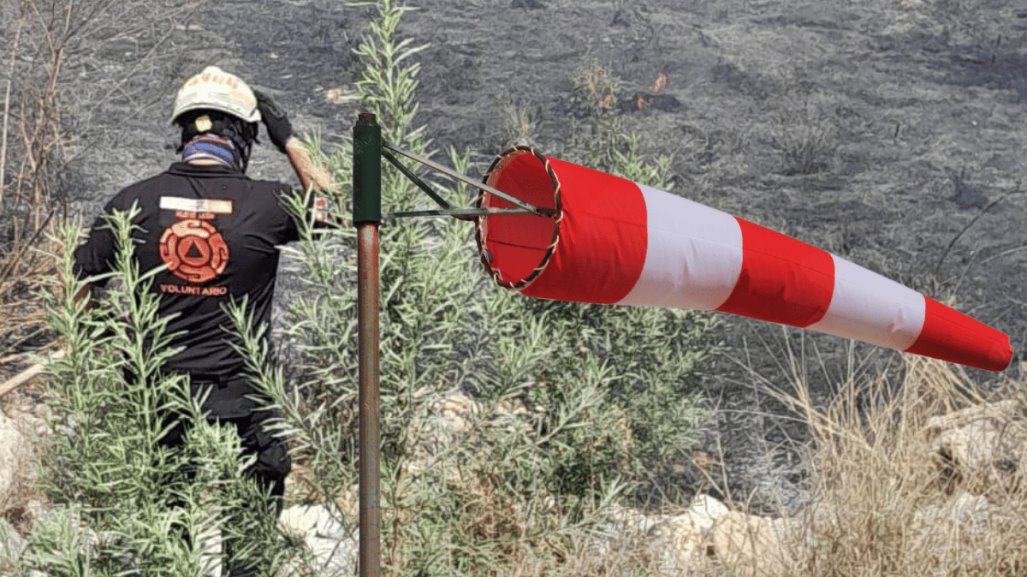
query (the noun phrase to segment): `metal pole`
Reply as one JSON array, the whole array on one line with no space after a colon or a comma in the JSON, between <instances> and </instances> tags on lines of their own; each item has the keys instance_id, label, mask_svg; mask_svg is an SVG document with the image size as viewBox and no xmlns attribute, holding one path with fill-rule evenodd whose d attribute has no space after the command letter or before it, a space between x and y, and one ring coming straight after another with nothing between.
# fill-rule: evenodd
<instances>
[{"instance_id":1,"label":"metal pole","mask_svg":"<svg viewBox=\"0 0 1027 577\"><path fill-rule=\"evenodd\" d=\"M353 221L358 233L358 342L359 366L359 577L378 577L380 573L380 440L379 399L379 227L381 220L381 129L373 113L360 113L354 129L354 154Z\"/></svg>"}]
</instances>

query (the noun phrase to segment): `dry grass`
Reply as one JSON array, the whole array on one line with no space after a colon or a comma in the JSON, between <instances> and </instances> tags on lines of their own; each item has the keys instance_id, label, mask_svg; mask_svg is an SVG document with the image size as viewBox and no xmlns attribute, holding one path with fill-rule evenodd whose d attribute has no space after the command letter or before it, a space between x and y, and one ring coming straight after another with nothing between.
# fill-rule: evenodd
<instances>
[{"instance_id":1,"label":"dry grass","mask_svg":"<svg viewBox=\"0 0 1027 577\"><path fill-rule=\"evenodd\" d=\"M837 131L830 114L826 110L823 104L816 102L809 96L790 94L784 98L781 107L773 117L771 133L771 144L781 157L781 173L787 176L808 175L824 172L830 169L835 157L839 145Z\"/></svg>"},{"instance_id":2,"label":"dry grass","mask_svg":"<svg viewBox=\"0 0 1027 577\"><path fill-rule=\"evenodd\" d=\"M789 391L775 390L772 394L795 410L810 428L810 505L800 514L775 519L732 512L703 534L684 532L677 538L660 538L648 529L658 518L631 511L627 522L601 526L597 532L539 546L526 541L507 553L516 559L517 576L566 575L598 576L640 575L864 577L930 577L954 575L1013 577L1027 572L1027 484L1023 483L1024 450L1027 446L1027 416L1018 384L986 390L955 365L909 356L902 380L881 376L840 382L838 394L827 407L817 407L802 379ZM953 430L1001 413L1007 421L998 437L970 436L977 465L955 462L941 455L939 441ZM670 567L660 561L666 547L696 552L675 557L688 563ZM1019 467L1009 465L1008 458L1021 460Z\"/></svg>"},{"instance_id":3,"label":"dry grass","mask_svg":"<svg viewBox=\"0 0 1027 577\"><path fill-rule=\"evenodd\" d=\"M616 110L621 87L621 82L607 65L599 61L590 48L573 76L572 103L576 113L580 116L599 116Z\"/></svg>"},{"instance_id":4,"label":"dry grass","mask_svg":"<svg viewBox=\"0 0 1027 577\"><path fill-rule=\"evenodd\" d=\"M95 111L104 104L123 100L137 115L148 109L140 91L151 88L147 82L162 55L159 49L168 39L176 22L194 8L194 0L182 0L157 6L145 0L19 0L0 4L0 128L0 306L5 312L5 322L0 325L0 359L18 351L43 349L48 341L41 303L42 280L54 273L53 247L48 246L56 225L69 214L74 175L71 165L99 137L110 118L94 118ZM124 55L132 60L122 75L108 73L102 63L103 51L124 45ZM75 90L66 90L69 82L75 85Z\"/></svg>"},{"instance_id":5,"label":"dry grass","mask_svg":"<svg viewBox=\"0 0 1027 577\"><path fill-rule=\"evenodd\" d=\"M503 108L503 124L502 131L504 143L504 149L515 145L538 146L537 136L542 117L541 108L530 109L511 105Z\"/></svg>"},{"instance_id":6,"label":"dry grass","mask_svg":"<svg viewBox=\"0 0 1027 577\"><path fill-rule=\"evenodd\" d=\"M53 220L59 209L54 197L54 188L62 162L63 133L61 123L61 108L58 99L58 81L66 61L66 43L71 33L73 12L70 3L62 13L56 9L44 19L37 3L25 2L16 13L15 18L5 24L12 38L6 46L9 57L4 63L6 80L3 99L2 133L0 137L0 202L4 241L0 250L0 305L11 314L0 330L0 355L5 355L38 338L43 330L43 317L39 290L40 280L53 270L53 263L37 248L52 230ZM22 62L32 62L30 74Z\"/></svg>"},{"instance_id":7,"label":"dry grass","mask_svg":"<svg viewBox=\"0 0 1027 577\"><path fill-rule=\"evenodd\" d=\"M865 382L854 380L843 384L839 394L825 410L815 407L805 382L798 382L792 392L774 392L803 416L812 433L811 507L791 524L789 551L783 551L789 574L816 576L924 576L953 575L1004 576L1023 575L1027 568L1027 487L1023 482L1024 470L1008 466L1008 459L979 459L987 465L970 468L940 457L938 448L939 416L1006 398L1005 407L1014 406L1014 418L997 437L971 436L972 454L984 457L992 451L1017 447L1009 458L1022 463L1024 408L1015 387L986 392L955 367L938 361L909 357L901 384L882 377ZM752 565L733 568L743 574L753 574ZM757 567L768 567L763 560L755 559Z\"/></svg>"}]
</instances>

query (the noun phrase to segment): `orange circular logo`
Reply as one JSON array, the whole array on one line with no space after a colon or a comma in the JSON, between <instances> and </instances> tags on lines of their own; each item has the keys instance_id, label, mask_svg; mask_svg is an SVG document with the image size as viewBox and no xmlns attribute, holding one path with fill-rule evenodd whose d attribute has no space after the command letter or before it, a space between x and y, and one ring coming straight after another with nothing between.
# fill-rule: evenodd
<instances>
[{"instance_id":1,"label":"orange circular logo","mask_svg":"<svg viewBox=\"0 0 1027 577\"><path fill-rule=\"evenodd\" d=\"M176 222L164 231L160 243L160 257L174 275L189 282L196 283L205 283L223 273L228 263L229 251L223 237L214 226L207 222L197 219L184 219Z\"/></svg>"}]
</instances>

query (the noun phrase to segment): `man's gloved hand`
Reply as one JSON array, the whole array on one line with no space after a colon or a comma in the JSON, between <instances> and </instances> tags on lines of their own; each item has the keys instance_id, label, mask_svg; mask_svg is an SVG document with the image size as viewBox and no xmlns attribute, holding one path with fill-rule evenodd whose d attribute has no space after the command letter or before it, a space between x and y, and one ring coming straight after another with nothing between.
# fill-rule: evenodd
<instances>
[{"instance_id":1,"label":"man's gloved hand","mask_svg":"<svg viewBox=\"0 0 1027 577\"><path fill-rule=\"evenodd\" d=\"M267 95L259 90L254 92L257 99L259 111L271 142L282 152L286 153L286 145L293 136L293 128L286 112Z\"/></svg>"}]
</instances>

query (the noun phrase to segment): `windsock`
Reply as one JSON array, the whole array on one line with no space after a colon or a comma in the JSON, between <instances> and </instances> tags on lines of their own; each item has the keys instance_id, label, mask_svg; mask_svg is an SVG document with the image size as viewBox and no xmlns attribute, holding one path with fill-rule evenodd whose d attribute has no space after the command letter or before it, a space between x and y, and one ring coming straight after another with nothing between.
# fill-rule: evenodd
<instances>
[{"instance_id":1,"label":"windsock","mask_svg":"<svg viewBox=\"0 0 1027 577\"><path fill-rule=\"evenodd\" d=\"M881 346L998 372L1009 365L1013 352L1007 335L898 283L804 242L673 194L550 157L526 148L516 148L496 158L486 177L486 184L540 208L550 209L555 216L492 214L479 219L476 237L484 266L497 283L531 297L587 303L637 305L720 311L854 339ZM510 203L486 191L477 201L482 208L512 208Z\"/></svg>"}]
</instances>

